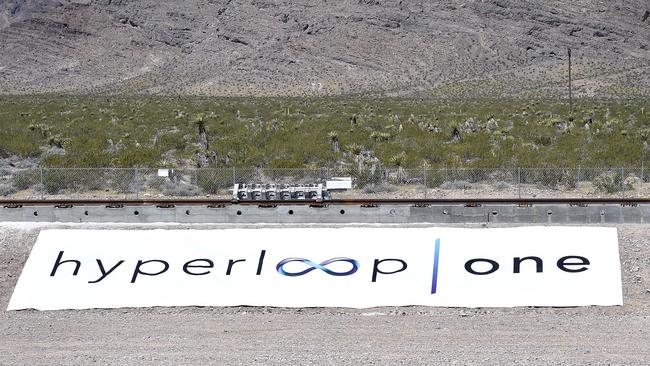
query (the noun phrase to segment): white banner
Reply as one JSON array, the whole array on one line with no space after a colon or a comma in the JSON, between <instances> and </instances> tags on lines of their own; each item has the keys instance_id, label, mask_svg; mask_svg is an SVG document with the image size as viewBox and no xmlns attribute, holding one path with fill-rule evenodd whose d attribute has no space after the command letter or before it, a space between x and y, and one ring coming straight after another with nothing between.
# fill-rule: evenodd
<instances>
[{"instance_id":1,"label":"white banner","mask_svg":"<svg viewBox=\"0 0 650 366\"><path fill-rule=\"evenodd\" d=\"M617 233L615 228L575 227L522 227L497 229L424 228L285 228L198 230L42 230L20 277L7 310L32 308L41 310L163 306L234 306L239 305L293 307L346 307L359 308L409 305L479 307L623 305Z\"/></svg>"}]
</instances>

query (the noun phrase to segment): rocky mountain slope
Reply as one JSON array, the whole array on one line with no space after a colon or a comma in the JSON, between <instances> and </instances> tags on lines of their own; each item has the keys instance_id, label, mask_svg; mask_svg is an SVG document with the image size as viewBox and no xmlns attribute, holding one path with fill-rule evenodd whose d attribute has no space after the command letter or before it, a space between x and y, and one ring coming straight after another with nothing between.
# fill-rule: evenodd
<instances>
[{"instance_id":1,"label":"rocky mountain slope","mask_svg":"<svg viewBox=\"0 0 650 366\"><path fill-rule=\"evenodd\" d=\"M567 47L573 48L576 93L583 96L650 95L650 2L643 0L222 0L0 0L0 93L9 94L52 92L91 93L144 93L226 95L314 95L371 92L400 93L428 93L458 96L498 96L552 94L566 88Z\"/></svg>"}]
</instances>

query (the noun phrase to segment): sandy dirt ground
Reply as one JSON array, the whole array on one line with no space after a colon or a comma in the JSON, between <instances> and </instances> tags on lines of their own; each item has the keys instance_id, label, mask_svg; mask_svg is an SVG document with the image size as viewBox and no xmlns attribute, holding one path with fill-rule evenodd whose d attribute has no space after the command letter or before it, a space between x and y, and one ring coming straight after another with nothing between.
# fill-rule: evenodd
<instances>
[{"instance_id":1,"label":"sandy dirt ground","mask_svg":"<svg viewBox=\"0 0 650 366\"><path fill-rule=\"evenodd\" d=\"M344 309L293 309L250 307L215 308L186 307L69 311L0 311L0 365L209 365L454 365L649 365L650 359L650 226L622 225L619 231L625 305L621 307L481 309L398 307L356 310ZM5 309L23 265L42 225L23 226L0 224L0 307ZM68 227L60 224L49 227Z\"/></svg>"}]
</instances>

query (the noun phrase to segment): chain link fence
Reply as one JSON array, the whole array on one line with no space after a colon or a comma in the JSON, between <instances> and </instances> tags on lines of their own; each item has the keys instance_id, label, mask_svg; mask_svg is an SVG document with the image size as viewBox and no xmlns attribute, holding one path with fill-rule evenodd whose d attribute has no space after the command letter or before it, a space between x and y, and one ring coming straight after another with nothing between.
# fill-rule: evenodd
<instances>
[{"instance_id":1,"label":"chain link fence","mask_svg":"<svg viewBox=\"0 0 650 366\"><path fill-rule=\"evenodd\" d=\"M141 199L208 198L227 199L232 198L232 188L235 183L288 185L325 184L327 180L337 177L352 177L353 189L332 192L332 198L401 198L405 199L434 198L576 198L619 197L638 198L650 196L650 182L644 168L514 168L492 169L424 169L388 168L364 169L352 168L339 169L330 168L302 169L248 168L172 169L128 168L64 168L0 169L0 196L5 198L26 199Z\"/></svg>"}]
</instances>

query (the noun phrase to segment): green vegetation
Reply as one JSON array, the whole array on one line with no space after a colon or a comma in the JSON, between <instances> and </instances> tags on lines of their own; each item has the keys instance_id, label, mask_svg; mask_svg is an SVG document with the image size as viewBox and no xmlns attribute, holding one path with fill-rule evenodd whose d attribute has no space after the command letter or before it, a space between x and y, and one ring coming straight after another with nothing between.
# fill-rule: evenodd
<instances>
[{"instance_id":1,"label":"green vegetation","mask_svg":"<svg viewBox=\"0 0 650 366\"><path fill-rule=\"evenodd\" d=\"M421 167L470 167L637 166L649 156L650 106L647 100L629 100L617 101L582 99L575 102L574 113L570 117L566 103L546 100L460 100L353 97L311 98L238 98L156 97L0 96L0 157L13 155L41 157L42 165L56 167L143 167L250 166L290 168L339 166L343 163L359 166L359 156L377 158L384 166L398 168Z\"/></svg>"}]
</instances>

